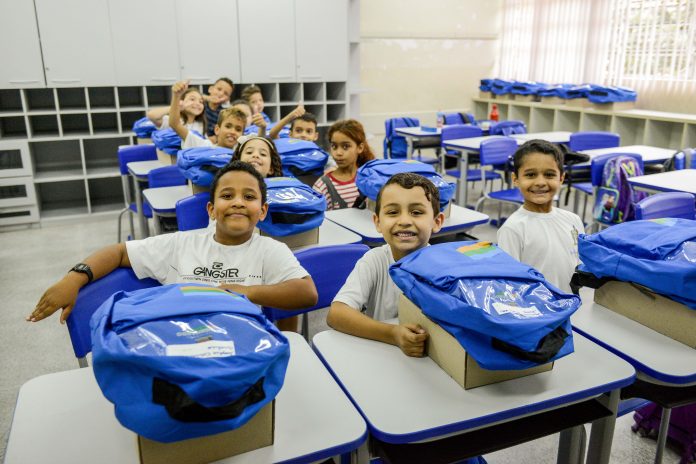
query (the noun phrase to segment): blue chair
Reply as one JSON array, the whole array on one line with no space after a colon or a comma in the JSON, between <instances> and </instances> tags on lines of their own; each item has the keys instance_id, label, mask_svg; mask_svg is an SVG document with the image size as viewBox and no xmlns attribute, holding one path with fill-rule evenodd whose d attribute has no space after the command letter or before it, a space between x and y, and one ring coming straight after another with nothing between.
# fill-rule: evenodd
<instances>
[{"instance_id":1,"label":"blue chair","mask_svg":"<svg viewBox=\"0 0 696 464\"><path fill-rule=\"evenodd\" d=\"M418 118L392 118L385 120L385 129L386 132L383 146L384 150L384 158L407 158L407 142L405 138L395 132L395 128L408 127L416 127L420 126L420 122ZM423 148L432 148L432 146L414 141L412 147L414 151L412 158L427 164L439 164L439 156L435 157L422 157L420 150Z\"/></svg>"},{"instance_id":2,"label":"blue chair","mask_svg":"<svg viewBox=\"0 0 696 464\"><path fill-rule=\"evenodd\" d=\"M653 195L646 198L637 203L635 207L636 220L645 219L672 218L696 219L696 199L693 194L682 192L666 192Z\"/></svg>"},{"instance_id":3,"label":"blue chair","mask_svg":"<svg viewBox=\"0 0 696 464\"><path fill-rule=\"evenodd\" d=\"M191 196L178 201L176 205L176 214L178 230L183 231L204 228L208 226L209 220L207 209L207 204L210 198L210 192L200 192Z\"/></svg>"},{"instance_id":4,"label":"blue chair","mask_svg":"<svg viewBox=\"0 0 696 464\"><path fill-rule=\"evenodd\" d=\"M154 188L183 185L186 185L187 181L175 164L170 166L165 166L153 169L148 174L148 182L149 188Z\"/></svg>"},{"instance_id":5,"label":"blue chair","mask_svg":"<svg viewBox=\"0 0 696 464\"><path fill-rule=\"evenodd\" d=\"M585 131L571 134L569 141L569 149L572 151L579 151L606 148L612 148L620 146L620 135L615 133L599 131Z\"/></svg>"},{"instance_id":6,"label":"blue chair","mask_svg":"<svg viewBox=\"0 0 696 464\"><path fill-rule=\"evenodd\" d=\"M307 313L312 311L330 306L333 299L345 282L348 276L355 266L356 262L369 250L368 246L361 244L346 244L311 248L298 251L295 255L302 266L310 275L314 282L318 292L318 303L311 307L293 311L264 307L263 310L269 320L274 321L302 314L302 330L304 337L308 340L309 334ZM327 266L330 266L330 272L327 272Z\"/></svg>"},{"instance_id":7,"label":"blue chair","mask_svg":"<svg viewBox=\"0 0 696 464\"><path fill-rule=\"evenodd\" d=\"M491 124L489 128L489 135L495 135L508 136L516 134L526 134L527 130L526 126L523 121L515 120L509 120L507 121L503 121Z\"/></svg>"},{"instance_id":8,"label":"blue chair","mask_svg":"<svg viewBox=\"0 0 696 464\"><path fill-rule=\"evenodd\" d=\"M482 170L486 166L496 166L508 164L518 147L516 140L508 137L485 140L480 144L480 162ZM486 200L494 200L499 202L498 216L497 225L500 226L502 204L505 203L520 205L524 203L524 199L518 188L502 189L498 191L484 192L477 202L475 208L478 212L482 209L483 205Z\"/></svg>"},{"instance_id":9,"label":"blue chair","mask_svg":"<svg viewBox=\"0 0 696 464\"><path fill-rule=\"evenodd\" d=\"M122 218L125 213L130 213L129 218L131 237L135 237L133 214L137 214L137 210L136 203L132 201L131 194L129 172L126 164L132 162L157 160L156 150L154 145L135 145L131 146L123 146L119 148L117 153L125 204L125 208L120 211L118 218L117 242L121 242ZM149 218L153 215L150 210L143 205L143 211L145 216Z\"/></svg>"},{"instance_id":10,"label":"blue chair","mask_svg":"<svg viewBox=\"0 0 696 464\"><path fill-rule=\"evenodd\" d=\"M109 274L84 286L79 292L75 305L66 322L74 352L80 367L88 367L86 356L92 350L91 333L89 323L93 314L99 306L117 291L131 291L160 285L158 281L148 278L139 280L131 268L117 268Z\"/></svg>"}]
</instances>

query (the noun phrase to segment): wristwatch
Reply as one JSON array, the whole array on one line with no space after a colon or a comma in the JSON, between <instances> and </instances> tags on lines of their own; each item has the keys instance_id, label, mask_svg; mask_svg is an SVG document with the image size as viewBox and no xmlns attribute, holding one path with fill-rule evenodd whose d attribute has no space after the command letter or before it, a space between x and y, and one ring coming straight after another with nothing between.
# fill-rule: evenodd
<instances>
[{"instance_id":1,"label":"wristwatch","mask_svg":"<svg viewBox=\"0 0 696 464\"><path fill-rule=\"evenodd\" d=\"M90 283L93 279L93 274L91 269L89 265L82 263L78 263L69 270L69 272L72 271L84 274L88 277L88 283Z\"/></svg>"}]
</instances>

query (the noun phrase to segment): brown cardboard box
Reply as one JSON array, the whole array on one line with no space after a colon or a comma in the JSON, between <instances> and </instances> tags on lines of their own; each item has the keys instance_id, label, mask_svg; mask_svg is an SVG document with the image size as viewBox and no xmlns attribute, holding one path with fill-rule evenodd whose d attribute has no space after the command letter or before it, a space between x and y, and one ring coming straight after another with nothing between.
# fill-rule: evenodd
<instances>
[{"instance_id":1,"label":"brown cardboard box","mask_svg":"<svg viewBox=\"0 0 696 464\"><path fill-rule=\"evenodd\" d=\"M571 99L567 99L566 101L566 105L576 107L591 107L592 103L586 98L575 98Z\"/></svg>"},{"instance_id":2,"label":"brown cardboard box","mask_svg":"<svg viewBox=\"0 0 696 464\"><path fill-rule=\"evenodd\" d=\"M376 202L368 198L366 198L366 209L367 209L372 212L375 212L376 204ZM450 217L451 209L451 201L447 206L443 212L446 218Z\"/></svg>"},{"instance_id":3,"label":"brown cardboard box","mask_svg":"<svg viewBox=\"0 0 696 464\"><path fill-rule=\"evenodd\" d=\"M230 431L203 437L171 443L162 443L150 440L141 436L137 438L141 464L205 464L263 447L272 445L274 441L274 408L275 400L265 406L242 427Z\"/></svg>"},{"instance_id":4,"label":"brown cardboard box","mask_svg":"<svg viewBox=\"0 0 696 464\"><path fill-rule=\"evenodd\" d=\"M596 103L592 103L590 102L588 106L596 110L603 111L613 111L633 109L635 106L635 102L622 102L602 103L604 104Z\"/></svg>"},{"instance_id":5,"label":"brown cardboard box","mask_svg":"<svg viewBox=\"0 0 696 464\"><path fill-rule=\"evenodd\" d=\"M488 91L481 91L480 89L479 94L479 98L484 99L495 99L495 95L492 92Z\"/></svg>"},{"instance_id":6,"label":"brown cardboard box","mask_svg":"<svg viewBox=\"0 0 696 464\"><path fill-rule=\"evenodd\" d=\"M423 314L421 310L405 296L401 295L398 307L399 319L400 324L420 324L429 334L426 349L427 355L460 385L465 389L469 389L551 370L554 363L545 364L533 368L522 370L498 371L482 369L473 358L467 354L462 346L455 338L436 323Z\"/></svg>"},{"instance_id":7,"label":"brown cardboard box","mask_svg":"<svg viewBox=\"0 0 696 464\"><path fill-rule=\"evenodd\" d=\"M193 194L199 193L202 192L210 192L210 187L206 187L195 184L193 184L191 180L188 180L188 184Z\"/></svg>"},{"instance_id":8,"label":"brown cardboard box","mask_svg":"<svg viewBox=\"0 0 696 464\"><path fill-rule=\"evenodd\" d=\"M167 153L159 149L156 149L157 155L157 157L161 164L166 165L175 165L177 162L177 157L175 156L170 155Z\"/></svg>"},{"instance_id":9,"label":"brown cardboard box","mask_svg":"<svg viewBox=\"0 0 696 464\"><path fill-rule=\"evenodd\" d=\"M554 105L565 105L567 100L556 96L550 97L543 96L542 98L541 96L541 102L545 104Z\"/></svg>"},{"instance_id":10,"label":"brown cardboard box","mask_svg":"<svg viewBox=\"0 0 696 464\"><path fill-rule=\"evenodd\" d=\"M292 250L301 247L318 244L319 238L319 228L316 228L300 233L281 237L268 235L263 231L259 229L260 236L269 236L279 241L284 243Z\"/></svg>"},{"instance_id":11,"label":"brown cardboard box","mask_svg":"<svg viewBox=\"0 0 696 464\"><path fill-rule=\"evenodd\" d=\"M533 95L523 95L515 94L514 96L514 100L517 101L528 102L532 102L539 101L537 96L532 94Z\"/></svg>"},{"instance_id":12,"label":"brown cardboard box","mask_svg":"<svg viewBox=\"0 0 696 464\"><path fill-rule=\"evenodd\" d=\"M152 144L152 142L151 138L137 138L137 144L139 145Z\"/></svg>"},{"instance_id":13,"label":"brown cardboard box","mask_svg":"<svg viewBox=\"0 0 696 464\"><path fill-rule=\"evenodd\" d=\"M644 287L633 283L616 281L609 281L595 291L594 298L595 302L613 311L631 319L662 334L696 349L696 311L682 304L655 293Z\"/></svg>"}]
</instances>

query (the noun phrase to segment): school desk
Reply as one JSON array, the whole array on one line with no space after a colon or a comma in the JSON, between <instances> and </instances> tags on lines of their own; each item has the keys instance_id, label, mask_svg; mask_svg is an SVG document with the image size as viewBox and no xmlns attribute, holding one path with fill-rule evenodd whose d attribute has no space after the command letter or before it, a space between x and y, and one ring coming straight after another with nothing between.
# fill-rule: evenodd
<instances>
[{"instance_id":1,"label":"school desk","mask_svg":"<svg viewBox=\"0 0 696 464\"><path fill-rule=\"evenodd\" d=\"M122 464L139 462L136 435L122 426L115 418L113 406L102 394L94 378L91 367L41 376L27 382L20 388L6 452L5 464L41 463L63 464L85 462ZM356 450L366 439L366 425L362 418L300 334L284 332L290 341L291 355L283 387L276 398L275 413L275 440L273 445L219 461L232 464L318 461Z\"/></svg>"},{"instance_id":2,"label":"school desk","mask_svg":"<svg viewBox=\"0 0 696 464\"><path fill-rule=\"evenodd\" d=\"M471 389L465 390L429 358L408 357L396 346L328 330L314 336L312 346L366 420L373 444L385 455L409 462L449 462L498 450L561 431L576 430L578 425L593 422L587 463L602 464L608 462L620 388L633 382L635 372L632 366L598 345L579 335L574 336L575 353L557 360L551 371ZM578 462L578 455L561 440L558 462Z\"/></svg>"},{"instance_id":3,"label":"school desk","mask_svg":"<svg viewBox=\"0 0 696 464\"><path fill-rule=\"evenodd\" d=\"M675 152L675 150L663 148L643 145L633 145L629 146L625 146L609 148L586 150L581 151L581 153L588 154L591 158L599 155L611 153L633 153L641 155L644 164L655 164L663 162L670 158ZM572 166L572 169L590 168L590 161L583 163L579 163Z\"/></svg>"},{"instance_id":4,"label":"school desk","mask_svg":"<svg viewBox=\"0 0 696 464\"><path fill-rule=\"evenodd\" d=\"M644 191L652 194L662 192L684 192L696 195L696 169L686 169L633 177L628 179L631 186L637 190Z\"/></svg>"},{"instance_id":5,"label":"school desk","mask_svg":"<svg viewBox=\"0 0 696 464\"><path fill-rule=\"evenodd\" d=\"M376 230L372 217L372 211L366 209L349 208L327 211L325 218L357 234L362 238L362 242L370 246L377 246L385 243L381 233ZM436 237L464 232L469 230L475 226L487 223L489 219L488 215L452 204L451 206L450 217L446 218L441 229L437 234L432 235Z\"/></svg>"},{"instance_id":6,"label":"school desk","mask_svg":"<svg viewBox=\"0 0 696 464\"><path fill-rule=\"evenodd\" d=\"M425 130L420 126L417 127L403 127L394 129L397 134L404 137L407 143L407 159L412 159L413 157L414 148L434 148L439 151L441 143L441 129L436 127L431 130Z\"/></svg>"},{"instance_id":7,"label":"school desk","mask_svg":"<svg viewBox=\"0 0 696 464\"><path fill-rule=\"evenodd\" d=\"M142 192L142 184L147 183L148 179L148 173L154 169L163 166L161 162L157 160L153 160L147 161L132 162L127 164L128 170L133 179L134 188L137 213L140 231L140 239L149 236L149 229L147 223L147 218L143 215Z\"/></svg>"},{"instance_id":8,"label":"school desk","mask_svg":"<svg viewBox=\"0 0 696 464\"><path fill-rule=\"evenodd\" d=\"M647 399L666 407L663 414L663 424L669 424L669 412L672 407L696 402L696 350L674 340L594 302L594 289L582 288L580 293L583 303L581 308L570 318L575 331L582 334L630 363L637 370L636 383L622 390L622 397L628 398L635 397ZM659 433L655 463L660 463L667 437L666 430L661 428Z\"/></svg>"}]
</instances>

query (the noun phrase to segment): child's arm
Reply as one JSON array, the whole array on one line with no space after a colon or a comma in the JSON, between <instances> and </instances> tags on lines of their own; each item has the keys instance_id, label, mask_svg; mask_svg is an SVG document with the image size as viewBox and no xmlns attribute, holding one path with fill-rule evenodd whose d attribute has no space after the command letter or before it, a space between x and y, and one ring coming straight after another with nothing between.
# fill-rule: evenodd
<instances>
[{"instance_id":1,"label":"child's arm","mask_svg":"<svg viewBox=\"0 0 696 464\"><path fill-rule=\"evenodd\" d=\"M163 117L170 112L170 107L166 106L162 107L158 107L150 109L146 114L147 118L153 122L157 128L161 128L162 124Z\"/></svg>"},{"instance_id":2,"label":"child's arm","mask_svg":"<svg viewBox=\"0 0 696 464\"><path fill-rule=\"evenodd\" d=\"M327 318L327 324L336 330L353 335L391 344L397 346L408 356L420 357L424 355L425 344L428 335L421 326L409 324L401 325L389 324L375 320L342 302L334 301L331 306Z\"/></svg>"},{"instance_id":3,"label":"child's arm","mask_svg":"<svg viewBox=\"0 0 696 464\"><path fill-rule=\"evenodd\" d=\"M26 319L27 321L36 322L49 316L59 309L63 309L60 319L60 323L65 323L74 306L79 290L88 283L88 277L84 274L76 272L68 272L63 278L45 291L32 313ZM108 274L118 267L131 267L125 244L119 243L98 250L82 262L91 267L94 281Z\"/></svg>"},{"instance_id":4,"label":"child's arm","mask_svg":"<svg viewBox=\"0 0 696 464\"><path fill-rule=\"evenodd\" d=\"M188 89L189 81L179 81L172 86L172 97L171 104L169 108L169 126L179 135L183 142L187 138L189 131L182 122L180 113L179 102L184 92Z\"/></svg>"},{"instance_id":5,"label":"child's arm","mask_svg":"<svg viewBox=\"0 0 696 464\"><path fill-rule=\"evenodd\" d=\"M317 291L312 278L308 276L304 278L290 279L276 284L262 285L252 285L248 286L237 284L231 284L221 285L221 287L246 295L250 301L258 305L272 307L280 309L291 310L306 308L313 306L317 303L318 299Z\"/></svg>"},{"instance_id":6,"label":"child's arm","mask_svg":"<svg viewBox=\"0 0 696 464\"><path fill-rule=\"evenodd\" d=\"M305 112L304 106L300 104L296 108L283 118L270 130L269 135L270 139L276 139L284 126L290 123L295 119L303 115Z\"/></svg>"},{"instance_id":7,"label":"child's arm","mask_svg":"<svg viewBox=\"0 0 696 464\"><path fill-rule=\"evenodd\" d=\"M266 135L266 130L267 124L265 120L262 115L263 114L258 113L254 115L253 114L251 124L255 125L259 128L258 132L258 136L263 137L267 136Z\"/></svg>"}]
</instances>

